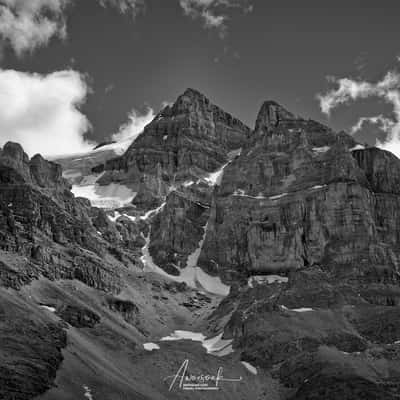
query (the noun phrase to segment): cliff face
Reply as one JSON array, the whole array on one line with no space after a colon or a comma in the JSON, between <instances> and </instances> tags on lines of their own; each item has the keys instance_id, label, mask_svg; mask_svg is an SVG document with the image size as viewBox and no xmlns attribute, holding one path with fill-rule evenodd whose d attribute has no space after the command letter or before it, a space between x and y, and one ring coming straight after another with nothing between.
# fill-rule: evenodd
<instances>
[{"instance_id":1,"label":"cliff face","mask_svg":"<svg viewBox=\"0 0 400 400\"><path fill-rule=\"evenodd\" d=\"M70 185L62 176L61 166L45 160L39 155L35 155L30 161L19 144L7 143L0 154L0 250L6 254L16 253L26 261L17 266L12 264L7 266L5 261L1 274L2 284L16 288L22 284L42 275L51 279L76 278L94 287L105 290L118 291L120 287L118 271L115 267L119 262L112 255L120 248L127 262L135 264L139 262L134 253L124 249L121 234L101 210L90 207L89 201L81 198L75 198L70 191Z\"/></svg>"},{"instance_id":2,"label":"cliff face","mask_svg":"<svg viewBox=\"0 0 400 400\"><path fill-rule=\"evenodd\" d=\"M267 102L262 108L257 119L256 128L248 144L237 158L225 168L221 184L215 191L214 211L200 258L200 265L207 270L222 275L227 281L246 278L250 275L289 271L316 265L345 274L359 273L364 277L379 270L397 282L399 255L399 243L398 232L399 218L398 175L400 171L400 161L390 154L380 149L353 150L355 143L352 138L344 134L338 134L316 122L295 117L276 103Z\"/></svg>"},{"instance_id":3,"label":"cliff face","mask_svg":"<svg viewBox=\"0 0 400 400\"><path fill-rule=\"evenodd\" d=\"M94 168L95 173L105 170L104 175L99 179L98 183L103 185L113 181L131 185L137 185L139 190L137 200L142 199L142 191L150 191L154 197L161 199L167 194L170 188L186 180L195 180L207 173L214 171L227 162L229 152L242 146L246 140L249 130L243 123L213 104L202 94L192 89L187 89L172 106L165 107L145 129L122 156L108 161L103 165ZM137 202L142 208L147 205L142 202Z\"/></svg>"}]
</instances>

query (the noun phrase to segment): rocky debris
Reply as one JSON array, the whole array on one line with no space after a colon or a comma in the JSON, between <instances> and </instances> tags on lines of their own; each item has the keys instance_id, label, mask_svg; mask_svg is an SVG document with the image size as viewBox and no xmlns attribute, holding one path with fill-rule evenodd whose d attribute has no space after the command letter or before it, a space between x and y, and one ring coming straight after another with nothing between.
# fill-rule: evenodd
<instances>
[{"instance_id":1,"label":"rocky debris","mask_svg":"<svg viewBox=\"0 0 400 400\"><path fill-rule=\"evenodd\" d=\"M92 328L100 322L100 316L91 310L85 307L71 304L67 304L57 308L56 313L59 316L65 321L71 325L77 328Z\"/></svg>"},{"instance_id":2,"label":"rocky debris","mask_svg":"<svg viewBox=\"0 0 400 400\"><path fill-rule=\"evenodd\" d=\"M170 291L168 292L175 293L184 292L188 290L188 285L184 282L165 282L164 285L165 290Z\"/></svg>"},{"instance_id":3,"label":"rocky debris","mask_svg":"<svg viewBox=\"0 0 400 400\"><path fill-rule=\"evenodd\" d=\"M210 304L212 300L206 295L200 292L197 292L194 296L190 296L187 300L187 301L183 302L182 305L183 306L189 309L199 309L203 308L206 304Z\"/></svg>"}]
</instances>

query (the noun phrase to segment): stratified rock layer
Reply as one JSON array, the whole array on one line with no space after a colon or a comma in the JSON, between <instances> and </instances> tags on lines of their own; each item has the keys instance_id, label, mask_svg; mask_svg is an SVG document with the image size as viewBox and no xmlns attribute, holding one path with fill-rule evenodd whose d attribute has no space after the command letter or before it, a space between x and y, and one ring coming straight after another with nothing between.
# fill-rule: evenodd
<instances>
[{"instance_id":1,"label":"stratified rock layer","mask_svg":"<svg viewBox=\"0 0 400 400\"><path fill-rule=\"evenodd\" d=\"M253 274L283 272L319 265L326 269L349 275L354 274L363 279L374 273L398 283L399 242L398 229L400 218L398 210L400 205L399 187L400 161L389 153L378 149L352 150L355 144L352 138L343 133L338 134L316 122L295 117L274 103L267 102L262 108L249 144L244 148L240 156L225 168L221 184L215 194L215 207L199 264L208 271L220 274L228 281L244 279Z\"/></svg>"}]
</instances>

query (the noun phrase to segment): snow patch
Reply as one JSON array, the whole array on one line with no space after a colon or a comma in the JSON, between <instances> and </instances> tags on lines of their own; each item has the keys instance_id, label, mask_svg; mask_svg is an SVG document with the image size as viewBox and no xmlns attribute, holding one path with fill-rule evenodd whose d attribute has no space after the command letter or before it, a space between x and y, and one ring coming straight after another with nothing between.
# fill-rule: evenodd
<instances>
[{"instance_id":1,"label":"snow patch","mask_svg":"<svg viewBox=\"0 0 400 400\"><path fill-rule=\"evenodd\" d=\"M271 196L269 198L270 200L274 200L279 199L288 195L288 193L282 193L282 194Z\"/></svg>"},{"instance_id":2,"label":"snow patch","mask_svg":"<svg viewBox=\"0 0 400 400\"><path fill-rule=\"evenodd\" d=\"M228 153L228 156L229 160L232 160L237 157L241 155L242 149L243 148L240 148L233 150Z\"/></svg>"},{"instance_id":3,"label":"snow patch","mask_svg":"<svg viewBox=\"0 0 400 400\"><path fill-rule=\"evenodd\" d=\"M225 164L218 170L214 172L209 174L208 176L204 178L207 183L211 186L216 186L220 185L222 180L224 169L231 161L229 161L229 162Z\"/></svg>"},{"instance_id":4,"label":"snow patch","mask_svg":"<svg viewBox=\"0 0 400 400\"><path fill-rule=\"evenodd\" d=\"M161 338L161 341L191 340L197 342L201 342L202 346L205 348L207 353L221 357L233 353L232 343L233 339L226 340L222 339L223 333L222 333L210 339L206 339L206 336L201 333L179 330L175 330L171 335Z\"/></svg>"},{"instance_id":5,"label":"snow patch","mask_svg":"<svg viewBox=\"0 0 400 400\"><path fill-rule=\"evenodd\" d=\"M242 148L239 148L228 153L228 155L229 161L216 171L212 173L208 174L208 176L204 178L207 183L211 186L219 186L221 183L223 177L224 169L237 157L241 154Z\"/></svg>"},{"instance_id":6,"label":"snow patch","mask_svg":"<svg viewBox=\"0 0 400 400\"><path fill-rule=\"evenodd\" d=\"M91 389L86 385L84 385L83 388L85 392L84 393L84 397L89 400L94 400L93 395L92 397Z\"/></svg>"},{"instance_id":7,"label":"snow patch","mask_svg":"<svg viewBox=\"0 0 400 400\"><path fill-rule=\"evenodd\" d=\"M251 373L255 375L259 374L258 373L256 367L253 366L249 363L245 361L241 361L241 364Z\"/></svg>"},{"instance_id":8,"label":"snow patch","mask_svg":"<svg viewBox=\"0 0 400 400\"><path fill-rule=\"evenodd\" d=\"M71 191L77 197L83 197L88 199L92 206L107 209L120 208L132 202L136 194L133 190L126 186L121 184L113 183L103 186L94 183L86 184L88 183L87 179L94 179L94 176L89 176L84 178L87 180L79 185L73 185Z\"/></svg>"},{"instance_id":9,"label":"snow patch","mask_svg":"<svg viewBox=\"0 0 400 400\"><path fill-rule=\"evenodd\" d=\"M310 308L302 308L290 309L284 306L284 305L280 306L285 310L290 311L301 313L315 311L314 309Z\"/></svg>"},{"instance_id":10,"label":"snow patch","mask_svg":"<svg viewBox=\"0 0 400 400\"><path fill-rule=\"evenodd\" d=\"M358 144L352 148L349 149L350 153L352 151L358 150L362 150L365 149L365 146L361 145L362 144Z\"/></svg>"},{"instance_id":11,"label":"snow patch","mask_svg":"<svg viewBox=\"0 0 400 400\"><path fill-rule=\"evenodd\" d=\"M56 308L51 306L41 305L40 307L44 309L53 313L56 312Z\"/></svg>"},{"instance_id":12,"label":"snow patch","mask_svg":"<svg viewBox=\"0 0 400 400\"><path fill-rule=\"evenodd\" d=\"M140 216L140 219L145 220L146 220L152 215L157 213L161 211L166 204L166 202L165 202L160 205L160 206L155 209L151 210L147 212L142 216Z\"/></svg>"},{"instance_id":13,"label":"snow patch","mask_svg":"<svg viewBox=\"0 0 400 400\"><path fill-rule=\"evenodd\" d=\"M143 346L146 351L160 350L160 346L154 343L150 342L148 343L144 343Z\"/></svg>"},{"instance_id":14,"label":"snow patch","mask_svg":"<svg viewBox=\"0 0 400 400\"><path fill-rule=\"evenodd\" d=\"M288 277L286 277L278 275L258 275L256 276L251 276L248 280L248 286L252 288L256 285L259 284L267 283L268 284L277 283L281 284L282 283L287 283L288 281Z\"/></svg>"},{"instance_id":15,"label":"snow patch","mask_svg":"<svg viewBox=\"0 0 400 400\"><path fill-rule=\"evenodd\" d=\"M250 198L255 199L265 199L266 197L261 193L260 193L256 196L251 196L246 194L243 189L237 189L233 194L234 196Z\"/></svg>"},{"instance_id":16,"label":"snow patch","mask_svg":"<svg viewBox=\"0 0 400 400\"><path fill-rule=\"evenodd\" d=\"M311 188L314 189L321 189L325 187L327 187L327 185L325 184L323 185L316 185Z\"/></svg>"},{"instance_id":17,"label":"snow patch","mask_svg":"<svg viewBox=\"0 0 400 400\"><path fill-rule=\"evenodd\" d=\"M314 147L312 150L317 153L323 153L327 152L330 148L330 146L324 146L320 147Z\"/></svg>"},{"instance_id":18,"label":"snow patch","mask_svg":"<svg viewBox=\"0 0 400 400\"><path fill-rule=\"evenodd\" d=\"M117 211L114 211L114 212L113 216L109 215L106 217L108 217L110 221L115 222L116 222L117 219L123 215Z\"/></svg>"}]
</instances>

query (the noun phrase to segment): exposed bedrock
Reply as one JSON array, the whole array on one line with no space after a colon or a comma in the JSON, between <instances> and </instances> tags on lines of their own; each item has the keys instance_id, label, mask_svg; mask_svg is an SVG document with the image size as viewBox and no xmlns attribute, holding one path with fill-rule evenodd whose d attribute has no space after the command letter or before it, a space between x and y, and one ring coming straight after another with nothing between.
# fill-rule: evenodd
<instances>
[{"instance_id":1,"label":"exposed bedrock","mask_svg":"<svg viewBox=\"0 0 400 400\"><path fill-rule=\"evenodd\" d=\"M106 171L97 183L106 184L113 182L119 182L131 185L137 185L139 192L133 203L143 208L151 209L157 198L161 199L168 193L171 187L186 180L196 180L205 174L216 170L228 161L228 152L242 147L247 139L250 129L240 121L213 104L204 95L193 89L187 89L176 101L173 105L165 107L145 129L122 156L110 160L94 169L97 172ZM148 199L151 204L146 204L143 199Z\"/></svg>"},{"instance_id":2,"label":"exposed bedrock","mask_svg":"<svg viewBox=\"0 0 400 400\"><path fill-rule=\"evenodd\" d=\"M385 151L377 149L353 150L355 143L352 138L343 133L338 134L314 121L296 118L273 103L268 102L262 107L251 142L236 159L225 168L221 184L216 190L208 232L200 259L200 266L212 273L222 275L226 281L243 280L253 274L285 272L315 265L347 275L369 276L376 273L376 279L396 283L399 279L399 244L400 204L399 189L400 160Z\"/></svg>"}]
</instances>

